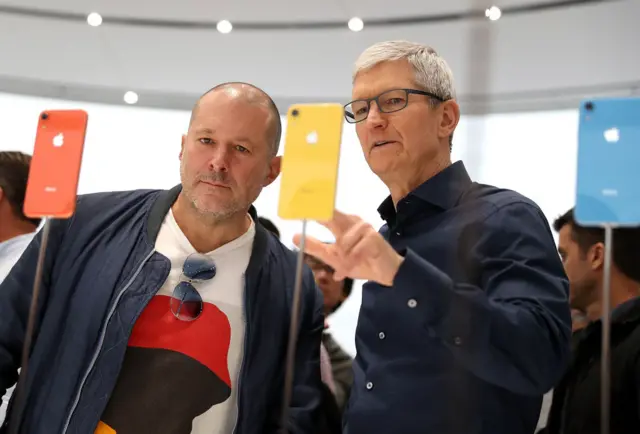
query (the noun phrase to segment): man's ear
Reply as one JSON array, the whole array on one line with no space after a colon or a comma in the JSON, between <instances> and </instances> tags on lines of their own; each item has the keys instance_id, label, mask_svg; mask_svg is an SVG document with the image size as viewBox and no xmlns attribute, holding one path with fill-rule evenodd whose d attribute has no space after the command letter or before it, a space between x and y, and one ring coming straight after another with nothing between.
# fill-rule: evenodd
<instances>
[{"instance_id":1,"label":"man's ear","mask_svg":"<svg viewBox=\"0 0 640 434\"><path fill-rule=\"evenodd\" d=\"M281 171L281 160L282 162L281 156L276 156L271 159L269 165L269 171L267 176L263 185L265 187L271 184L279 175Z\"/></svg>"},{"instance_id":2,"label":"man's ear","mask_svg":"<svg viewBox=\"0 0 640 434\"><path fill-rule=\"evenodd\" d=\"M186 135L182 135L181 140L181 147L179 155L179 159L182 160L184 149L187 137Z\"/></svg>"},{"instance_id":3,"label":"man's ear","mask_svg":"<svg viewBox=\"0 0 640 434\"><path fill-rule=\"evenodd\" d=\"M603 268L604 264L604 249L605 251L604 243L600 242L590 247L588 253L588 259L592 270L599 270Z\"/></svg>"},{"instance_id":4,"label":"man's ear","mask_svg":"<svg viewBox=\"0 0 640 434\"><path fill-rule=\"evenodd\" d=\"M4 191L2 187L0 187L0 202L4 199L5 193L4 195Z\"/></svg>"},{"instance_id":5,"label":"man's ear","mask_svg":"<svg viewBox=\"0 0 640 434\"><path fill-rule=\"evenodd\" d=\"M440 124L438 130L438 134L440 138L447 138L451 136L457 126L460 119L460 110L459 106L455 100L449 100L441 103L441 108L442 112Z\"/></svg>"}]
</instances>

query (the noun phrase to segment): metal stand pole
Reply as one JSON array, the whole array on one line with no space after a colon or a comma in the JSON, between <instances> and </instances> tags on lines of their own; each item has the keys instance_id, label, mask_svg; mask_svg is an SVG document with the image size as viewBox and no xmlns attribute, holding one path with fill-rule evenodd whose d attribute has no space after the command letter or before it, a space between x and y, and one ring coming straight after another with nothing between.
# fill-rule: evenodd
<instances>
[{"instance_id":1,"label":"metal stand pole","mask_svg":"<svg viewBox=\"0 0 640 434\"><path fill-rule=\"evenodd\" d=\"M282 434L288 434L289 430L288 426L289 422L289 408L292 397L292 391L294 376L295 357L299 316L302 280L302 275L304 260L304 253L306 234L307 220L303 220L302 225L302 230L296 269L295 283L290 324L288 343L287 347L284 388L284 393L281 422L281 430Z\"/></svg>"},{"instance_id":2,"label":"metal stand pole","mask_svg":"<svg viewBox=\"0 0 640 434\"><path fill-rule=\"evenodd\" d=\"M601 368L601 434L609 434L610 428L610 315L611 305L610 294L611 290L610 286L613 239L613 229L611 225L605 225L605 246L604 269L604 277L601 308L602 312L601 318L602 326Z\"/></svg>"},{"instance_id":3,"label":"metal stand pole","mask_svg":"<svg viewBox=\"0 0 640 434\"><path fill-rule=\"evenodd\" d=\"M26 384L28 375L28 363L31 350L34 331L37 318L38 302L43 270L45 256L50 228L51 218L45 218L37 264L35 273L33 291L23 346L19 377L15 392L11 415L9 420L10 434L17 434L21 425L23 409L26 398L25 393Z\"/></svg>"}]
</instances>

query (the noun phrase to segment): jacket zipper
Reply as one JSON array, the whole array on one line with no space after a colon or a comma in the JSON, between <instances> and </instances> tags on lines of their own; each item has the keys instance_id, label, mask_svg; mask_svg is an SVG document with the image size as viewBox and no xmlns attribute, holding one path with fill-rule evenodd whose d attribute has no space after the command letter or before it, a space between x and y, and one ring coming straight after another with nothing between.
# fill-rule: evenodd
<instances>
[{"instance_id":1,"label":"jacket zipper","mask_svg":"<svg viewBox=\"0 0 640 434\"><path fill-rule=\"evenodd\" d=\"M62 434L66 434L68 428L70 424L73 415L79 402L83 388L88 377L91 373L103 346L107 328L111 318L113 315L123 295L132 284L133 282L140 273L143 267L155 252L153 249L143 260L136 270L134 274L120 291L112 305L105 322L104 323L99 338L98 346L93 355L89 366L83 376L72 406L63 428Z\"/></svg>"},{"instance_id":2,"label":"jacket zipper","mask_svg":"<svg viewBox=\"0 0 640 434\"><path fill-rule=\"evenodd\" d=\"M236 406L237 410L237 415L232 434L237 434L237 429L239 424L240 418L240 410L241 382L243 375L244 365L244 361L249 348L248 344L249 338L249 331L250 327L249 322L249 313L248 292L249 284L248 279L245 282L244 299L245 327L244 344L243 355L240 368L238 375L237 385L238 389Z\"/></svg>"}]
</instances>

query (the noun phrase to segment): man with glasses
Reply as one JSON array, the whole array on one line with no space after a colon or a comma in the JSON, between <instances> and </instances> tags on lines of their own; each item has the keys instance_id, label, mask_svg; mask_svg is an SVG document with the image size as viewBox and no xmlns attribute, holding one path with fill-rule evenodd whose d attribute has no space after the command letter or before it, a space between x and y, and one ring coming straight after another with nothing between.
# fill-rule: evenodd
<instances>
[{"instance_id":1,"label":"man with glasses","mask_svg":"<svg viewBox=\"0 0 640 434\"><path fill-rule=\"evenodd\" d=\"M356 334L357 354L354 363L354 380L345 421L346 434L377 432L470 434L532 434L537 424L543 394L553 387L565 369L570 351L571 318L568 302L568 284L547 220L537 205L518 193L472 182L462 162L451 163L452 136L460 118L451 71L444 60L430 47L404 41L391 41L370 46L357 60L353 77L352 101L345 106L347 122L354 122L364 155L371 169L388 187L390 195L378 209L386 223L379 232L361 218L336 211L332 220L322 223L333 232L337 242L331 246L307 237L305 251L333 267L336 280L346 277L368 280L363 287L363 296Z\"/></svg>"},{"instance_id":2,"label":"man with glasses","mask_svg":"<svg viewBox=\"0 0 640 434\"><path fill-rule=\"evenodd\" d=\"M280 433L285 360L297 256L264 230L252 205L263 187L274 181L280 172L280 159L277 155L281 132L280 115L272 100L262 91L243 82L219 85L200 98L193 110L188 132L183 138L180 155L181 185L167 191L138 191L81 195L74 218L52 222L46 251L37 326L28 366L22 418L9 423L19 425L19 433L174 434ZM286 428L291 433L312 433L320 400L319 354L323 327L321 294L316 288L309 268L304 271L292 401ZM41 236L37 236L0 288L0 393L13 384L17 376Z\"/></svg>"}]
</instances>

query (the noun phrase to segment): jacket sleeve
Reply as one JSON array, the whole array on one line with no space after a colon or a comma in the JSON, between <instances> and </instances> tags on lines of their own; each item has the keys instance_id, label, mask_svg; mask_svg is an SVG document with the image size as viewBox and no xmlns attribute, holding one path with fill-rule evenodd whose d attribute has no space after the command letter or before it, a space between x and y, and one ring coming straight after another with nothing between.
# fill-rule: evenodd
<instances>
[{"instance_id":1,"label":"jacket sleeve","mask_svg":"<svg viewBox=\"0 0 640 434\"><path fill-rule=\"evenodd\" d=\"M323 307L323 301L321 293L317 288L311 271L305 267L305 273L303 283L303 298L307 301L301 310L302 319L297 342L296 350L294 380L292 398L289 411L289 423L288 432L292 434L303 434L314 433L317 427L322 397L320 363L320 350L322 334L324 328Z\"/></svg>"},{"instance_id":2,"label":"jacket sleeve","mask_svg":"<svg viewBox=\"0 0 640 434\"><path fill-rule=\"evenodd\" d=\"M447 346L462 366L484 381L522 395L540 396L550 390L561 377L568 363L570 352L571 319L568 301L568 283L547 222L537 207L525 202L517 202L498 208L481 222L467 228L458 241L462 268L475 263L475 277L467 282L458 282L410 249L400 252L405 258L394 280L393 289L399 294L400 302L414 308L406 310L420 321L430 334ZM465 259L472 258L467 265Z\"/></svg>"},{"instance_id":3,"label":"jacket sleeve","mask_svg":"<svg viewBox=\"0 0 640 434\"><path fill-rule=\"evenodd\" d=\"M21 359L22 350L31 302L37 262L42 241L42 230L34 238L10 272L0 284L0 395L4 395L7 389L13 386L17 382ZM45 254L38 304L38 318L42 316L51 285L52 268L65 225L64 221L54 221L50 225L49 237ZM35 343L38 332L38 319L36 325L32 342Z\"/></svg>"}]
</instances>

